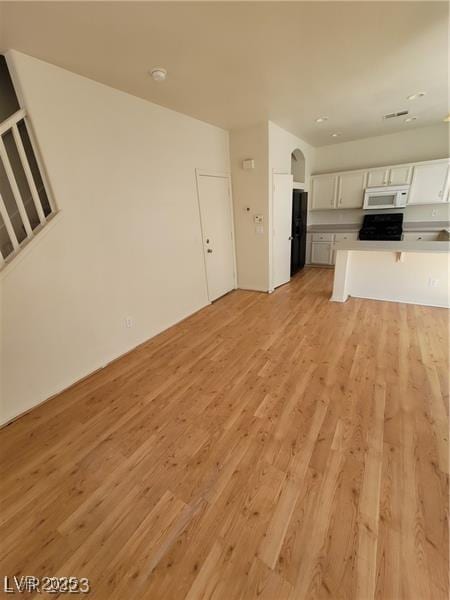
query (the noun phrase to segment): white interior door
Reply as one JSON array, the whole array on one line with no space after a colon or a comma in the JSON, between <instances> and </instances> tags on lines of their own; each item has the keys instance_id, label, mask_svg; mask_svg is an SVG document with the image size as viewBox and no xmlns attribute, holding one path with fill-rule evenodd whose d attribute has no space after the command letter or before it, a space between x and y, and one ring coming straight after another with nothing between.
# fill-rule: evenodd
<instances>
[{"instance_id":1,"label":"white interior door","mask_svg":"<svg viewBox=\"0 0 450 600\"><path fill-rule=\"evenodd\" d=\"M291 245L292 215L293 176L285 174L273 174L273 203L272 212L273 220L272 241L273 239L272 254L273 272L272 277L274 289L290 280Z\"/></svg>"},{"instance_id":2,"label":"white interior door","mask_svg":"<svg viewBox=\"0 0 450 600\"><path fill-rule=\"evenodd\" d=\"M229 177L198 174L198 192L206 270L209 300L213 301L235 288L233 224Z\"/></svg>"}]
</instances>

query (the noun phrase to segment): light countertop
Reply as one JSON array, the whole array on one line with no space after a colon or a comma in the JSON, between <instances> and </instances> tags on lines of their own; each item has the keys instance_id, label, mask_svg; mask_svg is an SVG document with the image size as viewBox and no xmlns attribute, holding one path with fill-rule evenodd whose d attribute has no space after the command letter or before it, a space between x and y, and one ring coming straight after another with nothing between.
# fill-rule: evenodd
<instances>
[{"instance_id":1,"label":"light countertop","mask_svg":"<svg viewBox=\"0 0 450 600\"><path fill-rule=\"evenodd\" d=\"M366 241L357 240L353 241L344 241L336 242L333 247L335 251L360 251L393 252L434 253L450 253L450 242L444 241Z\"/></svg>"}]
</instances>

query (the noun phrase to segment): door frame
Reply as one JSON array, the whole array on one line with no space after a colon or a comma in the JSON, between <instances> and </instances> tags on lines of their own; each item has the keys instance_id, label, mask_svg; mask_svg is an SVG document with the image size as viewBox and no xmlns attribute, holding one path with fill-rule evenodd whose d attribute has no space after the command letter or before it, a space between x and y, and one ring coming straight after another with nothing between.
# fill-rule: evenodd
<instances>
[{"instance_id":1,"label":"door frame","mask_svg":"<svg viewBox=\"0 0 450 600\"><path fill-rule=\"evenodd\" d=\"M269 196L270 200L269 214L270 216L269 239L269 286L268 293L273 293L275 289L273 283L274 285L274 277L273 268L274 270L273 256L274 246L273 248L274 240L274 196L275 190L274 175L287 175L291 176L292 174L286 171L281 171L277 169L272 169L270 185L271 187Z\"/></svg>"},{"instance_id":2,"label":"door frame","mask_svg":"<svg viewBox=\"0 0 450 600\"><path fill-rule=\"evenodd\" d=\"M237 289L237 267L236 256L235 235L234 214L234 210L232 194L231 177L230 173L205 169L196 168L195 173L197 196L197 204L199 219L200 235L202 247L204 275L207 293L209 304L213 303L212 302L209 289L206 261L206 254L205 249L202 218L201 219L200 196L200 190L199 181L200 177L214 177L228 180L227 181L228 194L231 219L231 233L233 257L233 289Z\"/></svg>"}]
</instances>

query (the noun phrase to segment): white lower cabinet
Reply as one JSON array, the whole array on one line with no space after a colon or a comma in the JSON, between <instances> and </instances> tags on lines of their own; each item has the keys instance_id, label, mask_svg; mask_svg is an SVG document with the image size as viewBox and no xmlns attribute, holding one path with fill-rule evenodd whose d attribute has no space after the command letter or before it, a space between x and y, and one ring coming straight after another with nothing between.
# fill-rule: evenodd
<instances>
[{"instance_id":1,"label":"white lower cabinet","mask_svg":"<svg viewBox=\"0 0 450 600\"><path fill-rule=\"evenodd\" d=\"M321 264L328 265L332 264L332 242L314 242L313 240L311 251L311 264Z\"/></svg>"},{"instance_id":2,"label":"white lower cabinet","mask_svg":"<svg viewBox=\"0 0 450 600\"><path fill-rule=\"evenodd\" d=\"M334 233L312 233L311 256L311 264L321 264L328 265L332 264L332 247L334 240Z\"/></svg>"},{"instance_id":3,"label":"white lower cabinet","mask_svg":"<svg viewBox=\"0 0 450 600\"><path fill-rule=\"evenodd\" d=\"M358 232L348 232L344 233L336 233L335 236L335 242L344 241L353 241L358 240L358 236L359 236ZM333 249L332 253L331 262L334 266L335 262L335 255L336 253Z\"/></svg>"},{"instance_id":4,"label":"white lower cabinet","mask_svg":"<svg viewBox=\"0 0 450 600\"><path fill-rule=\"evenodd\" d=\"M358 240L358 232L342 232L340 233L318 233L308 234L307 239L307 250L306 254L307 258L307 264L324 265L333 265L335 261L335 254L333 247L335 241Z\"/></svg>"}]
</instances>

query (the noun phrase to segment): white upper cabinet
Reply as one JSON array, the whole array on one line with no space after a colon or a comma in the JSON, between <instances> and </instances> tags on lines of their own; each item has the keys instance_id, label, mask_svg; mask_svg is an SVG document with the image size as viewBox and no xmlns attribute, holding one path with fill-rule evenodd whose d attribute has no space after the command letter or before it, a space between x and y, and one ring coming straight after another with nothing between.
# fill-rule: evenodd
<instances>
[{"instance_id":1,"label":"white upper cabinet","mask_svg":"<svg viewBox=\"0 0 450 600\"><path fill-rule=\"evenodd\" d=\"M411 183L412 168L411 165L398 165L400 166L391 167L389 170L388 185L403 185Z\"/></svg>"},{"instance_id":2,"label":"white upper cabinet","mask_svg":"<svg viewBox=\"0 0 450 600\"><path fill-rule=\"evenodd\" d=\"M413 170L412 181L408 199L408 204L432 204L446 202L448 198L449 163L448 160L430 163L414 165Z\"/></svg>"},{"instance_id":3,"label":"white upper cabinet","mask_svg":"<svg viewBox=\"0 0 450 600\"><path fill-rule=\"evenodd\" d=\"M333 174L314 176L311 179L311 210L322 210L335 208L336 198L336 188L337 176Z\"/></svg>"},{"instance_id":4,"label":"white upper cabinet","mask_svg":"<svg viewBox=\"0 0 450 600\"><path fill-rule=\"evenodd\" d=\"M362 208L363 204L364 191L366 187L380 187L392 185L410 185L408 200L408 204L418 205L443 203L449 201L450 175L450 159L441 159L426 162L378 167L369 169L317 175L311 176L311 210L341 209Z\"/></svg>"},{"instance_id":5,"label":"white upper cabinet","mask_svg":"<svg viewBox=\"0 0 450 600\"><path fill-rule=\"evenodd\" d=\"M366 174L365 170L360 172L350 172L339 175L338 196L337 208L362 208L363 202L364 190L366 186Z\"/></svg>"},{"instance_id":6,"label":"white upper cabinet","mask_svg":"<svg viewBox=\"0 0 450 600\"><path fill-rule=\"evenodd\" d=\"M387 185L389 176L389 169L385 168L381 168L377 169L372 169L368 171L367 182L367 187L379 187Z\"/></svg>"},{"instance_id":7,"label":"white upper cabinet","mask_svg":"<svg viewBox=\"0 0 450 600\"><path fill-rule=\"evenodd\" d=\"M367 187L380 187L390 185L403 185L411 183L412 168L411 165L399 165L397 166L372 169L368 171L367 183Z\"/></svg>"}]
</instances>

